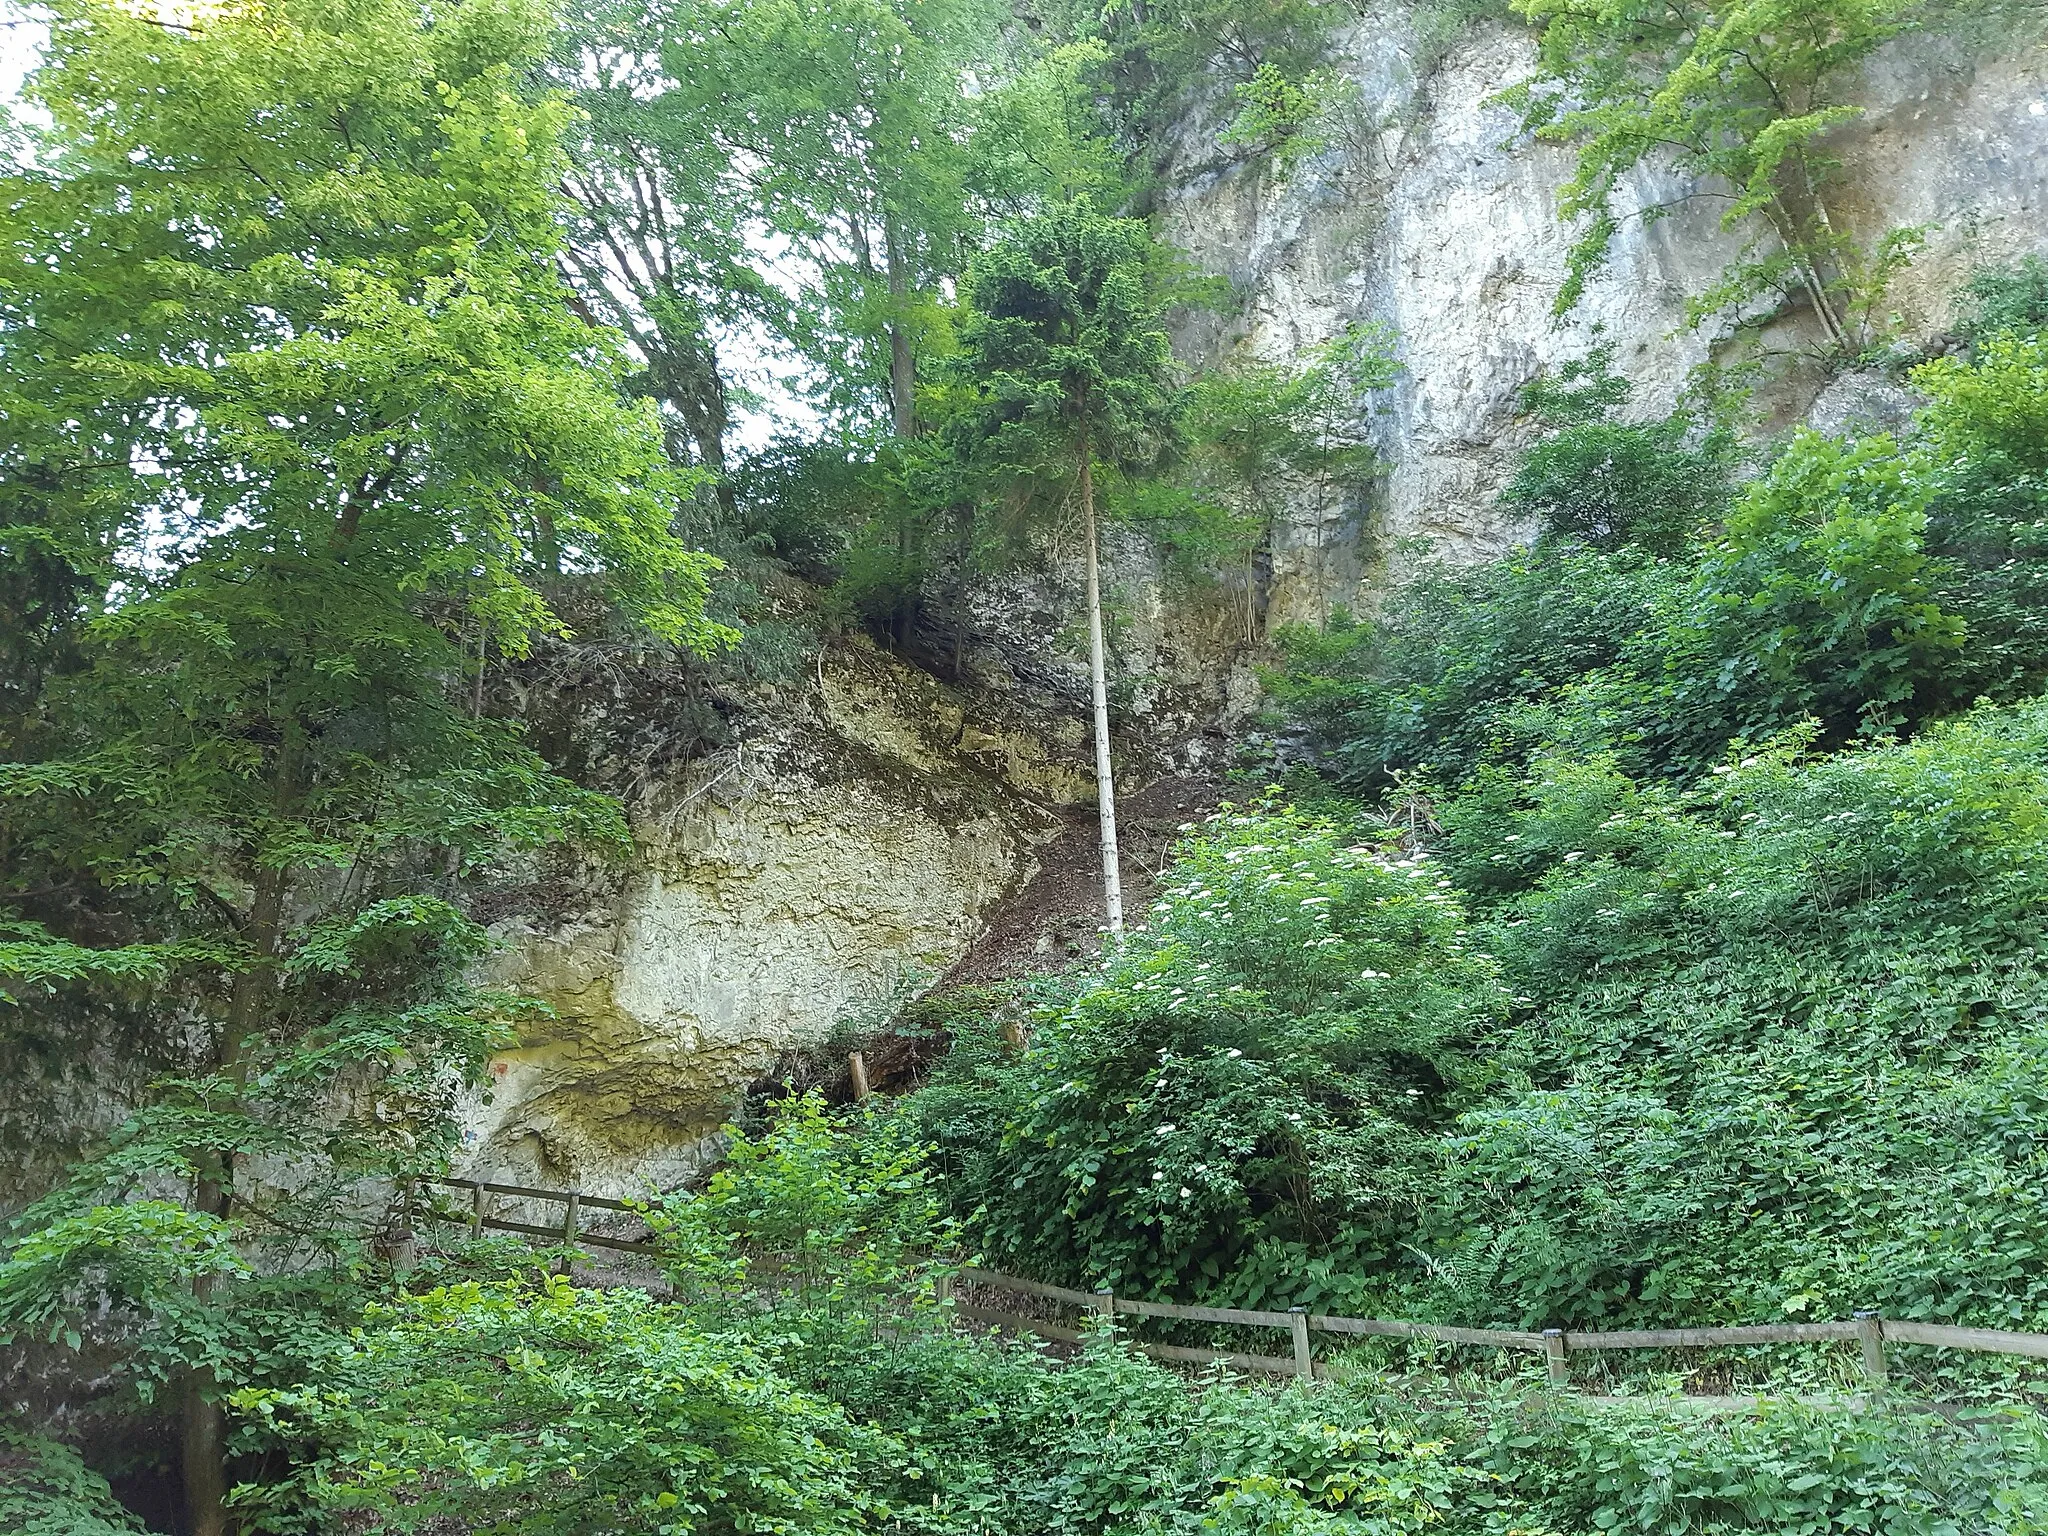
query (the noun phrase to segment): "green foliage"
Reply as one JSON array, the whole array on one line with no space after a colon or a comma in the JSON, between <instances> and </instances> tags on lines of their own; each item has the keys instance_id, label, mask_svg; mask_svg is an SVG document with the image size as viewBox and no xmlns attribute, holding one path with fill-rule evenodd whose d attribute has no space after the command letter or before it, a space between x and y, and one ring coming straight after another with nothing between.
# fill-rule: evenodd
<instances>
[{"instance_id":1,"label":"green foliage","mask_svg":"<svg viewBox=\"0 0 2048 1536\"><path fill-rule=\"evenodd\" d=\"M2032 1198L2047 1107L2035 1067L2048 1042L2048 963L2035 934L2048 814L2048 710L2040 704L1982 712L1901 743L1804 761L1792 742L1685 789L1630 779L1609 759L1552 752L1524 777L1497 767L1439 806L1444 862L1381 854L1289 813L1229 818L1186 847L1154 918L1016 1054L971 1033L909 1107L932 1140L969 1238L999 1266L1144 1295L1440 1318L1469 1325L1638 1327L1845 1316L1854 1310L2022 1329L2048 1324L2036 1257L2048 1240ZM1461 914L1452 881L1479 909Z\"/></svg>"},{"instance_id":2,"label":"green foliage","mask_svg":"<svg viewBox=\"0 0 2048 1536\"><path fill-rule=\"evenodd\" d=\"M1147 173L1164 160L1167 134L1183 114L1223 86L1230 89L1241 107L1231 127L1240 141L1261 150L1279 148L1312 120L1322 88L1317 81L1332 29L1352 13L1335 0L1168 0L1162 4L1118 4L1101 8L1064 2L1051 8L1054 29L1061 37L1098 39L1107 50L1106 73L1113 119L1133 141Z\"/></svg>"},{"instance_id":3,"label":"green foliage","mask_svg":"<svg viewBox=\"0 0 2048 1536\"><path fill-rule=\"evenodd\" d=\"M1874 1532L1935 1536L1966 1530L2014 1533L2036 1530L2044 1512L2040 1425L2031 1415L1969 1417L1962 1424L1898 1409L1859 1412L1776 1403L1725 1416L1642 1407L1598 1408L1565 1396L1497 1411L1478 1448L1460 1447L1471 1461L1502 1478L1521 1507L1541 1512L1543 1528L1558 1531L1681 1531L1709 1536L1740 1532Z\"/></svg>"},{"instance_id":4,"label":"green foliage","mask_svg":"<svg viewBox=\"0 0 2048 1536\"><path fill-rule=\"evenodd\" d=\"M1377 622L1360 622L1340 613L1327 630L1283 630L1288 665L1268 679L1276 700L1311 727L1325 769L1344 786L1377 791L1403 770L1422 770L1453 783L1489 757L1523 755L1550 735L1558 702L1580 680L1618 662L1675 579L1673 571L1629 547L1610 554L1550 539L1470 571L1430 569L1392 594Z\"/></svg>"},{"instance_id":5,"label":"green foliage","mask_svg":"<svg viewBox=\"0 0 2048 1536\"><path fill-rule=\"evenodd\" d=\"M1502 500L1536 518L1543 533L1610 550L1632 543L1656 555L1673 555L1726 504L1726 452L1690 445L1688 424L1669 419L1651 424L1593 423L1568 427L1544 439L1525 458Z\"/></svg>"},{"instance_id":6,"label":"green foliage","mask_svg":"<svg viewBox=\"0 0 2048 1536\"><path fill-rule=\"evenodd\" d=\"M84 0L52 9L48 51L11 123L5 239L25 259L0 296L0 479L9 581L66 601L37 611L34 661L0 721L0 921L10 1037L18 1009L64 1009L86 1033L139 1011L181 1037L182 1059L95 1157L15 1223L0 1260L0 1329L59 1341L111 1366L99 1379L117 1405L175 1388L200 1426L224 1385L296 1380L359 1304L392 1179L446 1166L453 1102L534 1005L477 987L466 973L493 945L459 903L459 879L508 855L574 839L597 851L626 843L619 806L554 774L511 725L482 714L481 667L568 632L556 609L568 597L654 648L713 650L733 638L703 608L715 561L688 551L671 528L691 480L668 467L653 409L623 398L624 348L571 307L557 271L568 104L529 87L551 20L521 0L484 0L435 14L396 0L266 0L172 27L120 5Z\"/></svg>"},{"instance_id":7,"label":"green foliage","mask_svg":"<svg viewBox=\"0 0 2048 1536\"><path fill-rule=\"evenodd\" d=\"M1526 784L1498 775L1444 809L1448 862L1488 906L1484 936L1535 1013L1495 1048L1531 1075L1530 1088L1466 1116L1454 1141L1432 1280L1462 1312L1490 1306L1495 1317L1747 1318L1834 1315L1871 1307L1895 1316L2006 1318L2000 1326L2038 1326L2044 1302L2030 1260L2045 1236L2026 1198L2042 1101L2031 1084L2048 997L2033 934L2048 766L2043 707L1983 711L1912 742L1800 764L1787 750L1728 768L1690 792L1634 783L1602 760L1542 759Z\"/></svg>"},{"instance_id":8,"label":"green foliage","mask_svg":"<svg viewBox=\"0 0 2048 1536\"><path fill-rule=\"evenodd\" d=\"M1656 561L1625 544L1610 553L1573 548L1554 538L1471 572L1429 574L1394 597L1378 624L1287 636L1291 665L1274 683L1281 700L1310 723L1330 764L1345 781L1370 786L1388 771L1428 766L1453 782L1485 760L1515 761L1546 740L1613 749L1635 770L1680 777L1702 773L1735 741L1757 742L1809 718L1829 743L1909 728L1981 697L2012 698L2040 685L2048 666L2039 638L2047 594L2031 556L2041 537L2048 355L2040 338L2007 334L1987 339L1974 362L1943 358L1914 371L1931 402L1902 444L1882 435L1843 442L1799 432L1690 547ZM1664 538L1711 500L1687 494L1716 483L1727 448L1711 436L1696 449L1678 449L1676 420L1651 429L1616 429L1600 420L1626 390L1599 370L1540 384L1532 403L1549 420L1571 423L1533 450L1509 495L1586 535L1639 515ZM1670 494L1607 498L1608 485L1572 462L1631 433L1635 481Z\"/></svg>"},{"instance_id":9,"label":"green foliage","mask_svg":"<svg viewBox=\"0 0 2048 1536\"><path fill-rule=\"evenodd\" d=\"M1928 507L1928 547L1941 561L1941 605L1965 618L1967 642L1951 663L1956 696L2010 698L2037 690L2048 680L2048 652L2043 646L2048 607L2044 539L2048 539L2048 465L2039 446L2048 427L2048 345L2039 331L1988 333L1978 345L1975 367L1946 359L1914 371L1913 380L1933 401L1921 420L1915 467L1933 492Z\"/></svg>"},{"instance_id":10,"label":"green foliage","mask_svg":"<svg viewBox=\"0 0 2048 1536\"><path fill-rule=\"evenodd\" d=\"M2032 334L2048 327L2048 262L2039 256L2028 256L2008 269L1984 268L1977 271L1966 286L1959 308L1959 328L1965 339L1975 346L2003 333Z\"/></svg>"},{"instance_id":11,"label":"green foliage","mask_svg":"<svg viewBox=\"0 0 2048 1536\"><path fill-rule=\"evenodd\" d=\"M1421 1198L1430 1135L1485 1078L1471 1047L1507 1002L1432 862L1358 842L1346 829L1277 807L1227 813L1181 848L1175 876L1141 932L1044 1023L1020 1060L960 1044L913 1106L947 1162L947 1193L968 1220L968 1236L1002 1266L1149 1295L1210 1295L1319 1304L1354 1292Z\"/></svg>"},{"instance_id":12,"label":"green foliage","mask_svg":"<svg viewBox=\"0 0 2048 1536\"><path fill-rule=\"evenodd\" d=\"M1614 422L1612 412L1625 404L1632 386L1610 371L1612 348L1609 343L1524 387L1522 406L1554 430L1529 451L1501 499L1537 520L1542 534L1609 550L1632 543L1655 555L1674 555L1723 509L1728 499L1732 448L1725 432L1701 430L1680 411L1656 423Z\"/></svg>"},{"instance_id":13,"label":"green foliage","mask_svg":"<svg viewBox=\"0 0 2048 1536\"><path fill-rule=\"evenodd\" d=\"M1099 192L1114 203L1119 179L1094 96L1101 46L1083 41L1039 54L1005 35L1004 17L980 0L831 0L826 4L591 1L571 7L553 71L586 115L571 145L576 220L567 256L581 298L594 314L629 333L646 364L635 383L663 406L674 456L724 473L734 387L728 354L769 347L788 387L809 395L834 423L870 440L884 421L901 438L920 428L918 390L951 347L951 287L998 223L1072 196ZM725 519L736 511L730 489L721 491Z\"/></svg>"},{"instance_id":14,"label":"green foliage","mask_svg":"<svg viewBox=\"0 0 2048 1536\"><path fill-rule=\"evenodd\" d=\"M901 1525L930 1532L1004 1533L1008 1536L1086 1536L1100 1532L1345 1530L1383 1535L1484 1530L1495 1482L1435 1429L1397 1422L1364 1396L1213 1383L1197 1388L1096 1334L1067 1362L945 1331L896 1329L890 1339L843 1339L827 1350L807 1344L783 1355L784 1368L812 1380L851 1415L892 1435L895 1457L870 1469Z\"/></svg>"},{"instance_id":15,"label":"green foliage","mask_svg":"<svg viewBox=\"0 0 2048 1536\"><path fill-rule=\"evenodd\" d=\"M1393 332L1381 325L1354 324L1328 342L1309 350L1295 363L1269 363L1247 358L1194 379L1187 391L1183 430L1187 444L1187 478L1198 496L1214 501L1224 514L1224 535L1209 542L1212 556L1238 555L1245 563L1246 636L1258 638L1254 561L1260 552L1270 548L1273 507L1285 489L1305 487L1324 504L1362 488L1378 466L1368 431L1369 395L1392 384L1399 371Z\"/></svg>"},{"instance_id":16,"label":"green foliage","mask_svg":"<svg viewBox=\"0 0 2048 1536\"><path fill-rule=\"evenodd\" d=\"M742 526L784 565L820 587L832 584L844 572L849 550L887 491L877 465L865 457L833 444L815 444L784 437L738 463L731 478Z\"/></svg>"},{"instance_id":17,"label":"green foliage","mask_svg":"<svg viewBox=\"0 0 2048 1536\"><path fill-rule=\"evenodd\" d=\"M1021 1059L973 1036L918 1099L971 1235L1002 1264L1147 1294L1340 1304L1475 1324L1641 1326L1885 1314L2041 1327L2037 1181L2045 984L2036 937L2048 750L2039 701L1957 714L1974 694L2019 697L2040 686L2032 547L2048 433L2040 338L2009 327L1913 375L1931 402L1903 442L1796 435L1692 546L1665 557L1554 538L1471 572L1434 574L1393 596L1380 622L1289 636L1293 665L1275 684L1345 783L1386 789L1468 916L1401 947L1446 993L1399 1009L1408 1024L1463 1017L1433 1048L1384 1034L1368 1066L1326 1049L1321 1020L1357 1006L1215 862L1216 832L1184 849L1155 922L1048 1020ZM1868 1470L1802 1483L1819 1512L1882 1496L1906 1529L1941 1504L1887 1437ZM1535 388L1530 404L1563 435L1600 430L1627 392L1596 357ZM1398 1137L1375 1130L1358 1077L1402 1087L1420 1060L1435 1074ZM1242 1015L1231 986L1263 964L1327 994L1287 996L1273 1023ZM1269 838L1301 878L1326 879L1324 833L1291 827ZM1333 1131L1293 1161L1270 1140L1275 1112ZM1738 1528L1766 1505L1714 1507L1706 1472L1694 1521ZM1184 1073L1222 1048L1227 1058L1187 1101L1172 1098ZM1239 1100L1231 1047L1272 1072ZM1909 1364L1949 1383L2000 1371L1927 1361ZM1464 949L1497 958L1475 973L1448 963ZM1685 1455L1760 1457L1690 1441ZM1368 957L1348 975L1400 969Z\"/></svg>"},{"instance_id":18,"label":"green foliage","mask_svg":"<svg viewBox=\"0 0 2048 1536\"><path fill-rule=\"evenodd\" d=\"M769 1358L738 1336L700 1331L685 1313L630 1290L579 1290L556 1276L525 1281L455 1284L374 1308L316 1384L290 1391L244 1392L234 1400L251 1439L301 1446L298 1486L240 1503L288 1510L300 1499L362 1531L401 1532L447 1528L526 1536L627 1529L671 1536L740 1530L835 1533L865 1530L879 1510L858 1484L858 1459L887 1445L778 1379Z\"/></svg>"},{"instance_id":19,"label":"green foliage","mask_svg":"<svg viewBox=\"0 0 2048 1536\"><path fill-rule=\"evenodd\" d=\"M1739 496L1717 541L1700 556L1688 582L1656 617L1660 632L1635 662L1635 678L1617 684L1621 697L1642 686L1649 696L1625 703L1651 760L1696 773L1735 739L1755 740L1805 717L1817 718L1830 738L1879 733L1930 713L1946 700L1946 669L1964 641L1964 623L1935 602L1935 570L1925 548L1927 489L1909 471L1886 436L1842 443L1803 431L1770 470Z\"/></svg>"},{"instance_id":20,"label":"green foliage","mask_svg":"<svg viewBox=\"0 0 2048 1536\"><path fill-rule=\"evenodd\" d=\"M925 1147L910 1137L908 1121L879 1109L840 1122L815 1091L772 1104L766 1134L757 1140L729 1125L726 1157L699 1197L648 1212L667 1265L679 1288L728 1290L758 1273L772 1285L791 1288L798 1309L880 1306L917 1293L934 1258L949 1246L949 1229L927 1177Z\"/></svg>"},{"instance_id":21,"label":"green foliage","mask_svg":"<svg viewBox=\"0 0 2048 1536\"><path fill-rule=\"evenodd\" d=\"M0 1419L0 1526L16 1536L139 1536L145 1528L115 1501L104 1479L86 1467L71 1449Z\"/></svg>"},{"instance_id":22,"label":"green foliage","mask_svg":"<svg viewBox=\"0 0 2048 1536\"><path fill-rule=\"evenodd\" d=\"M1300 161L1321 151L1329 143L1320 130L1327 117L1357 89L1328 70L1316 70L1294 83L1272 62L1262 62L1249 79L1232 88L1240 111L1217 137L1218 143L1270 156L1283 177Z\"/></svg>"},{"instance_id":23,"label":"green foliage","mask_svg":"<svg viewBox=\"0 0 2048 1536\"><path fill-rule=\"evenodd\" d=\"M79 1348L86 1318L112 1304L142 1313L151 1329L165 1327L165 1314L192 1304L194 1280L248 1274L248 1268L233 1248L231 1228L217 1218L166 1201L140 1200L117 1206L100 1206L57 1219L16 1244L0 1265L0 1343L26 1335Z\"/></svg>"},{"instance_id":24,"label":"green foliage","mask_svg":"<svg viewBox=\"0 0 2048 1536\"><path fill-rule=\"evenodd\" d=\"M1168 383L1169 346L1151 276L1153 242L1141 222L1107 216L1077 198L1026 222L976 260L965 290L970 311L960 330L959 378L975 392L975 402L955 423L960 436L982 443L969 460L997 477L1050 478L1064 484L1081 458L1135 468L1156 459L1171 437L1173 402Z\"/></svg>"}]
</instances>

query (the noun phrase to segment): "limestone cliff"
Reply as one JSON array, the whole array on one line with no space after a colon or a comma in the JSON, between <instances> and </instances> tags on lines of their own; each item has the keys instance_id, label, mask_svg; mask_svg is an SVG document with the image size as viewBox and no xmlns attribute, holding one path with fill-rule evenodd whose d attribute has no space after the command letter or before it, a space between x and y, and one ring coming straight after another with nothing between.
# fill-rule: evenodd
<instances>
[{"instance_id":1,"label":"limestone cliff","mask_svg":"<svg viewBox=\"0 0 2048 1536\"><path fill-rule=\"evenodd\" d=\"M1719 201L1665 173L1636 176L1610 260L1567 319L1552 316L1573 231L1558 215L1559 195L1573 168L1569 150L1530 142L1495 96L1530 73L1535 51L1527 33L1498 22L1469 27L1432 64L1424 25L1411 5L1377 8L1338 41L1338 64L1360 93L1323 152L1288 175L1220 153L1202 124L1190 125L1169 174L1163 232L1246 295L1242 316L1205 322L1180 338L1185 351L1216 359L1238 345L1261 357L1284 357L1361 319L1389 322L1400 334L1404 373L1374 406L1385 479L1371 494L1338 508L1297 507L1276 539L1274 618L1306 617L1332 601L1360 608L1415 544L1464 559L1496 551L1525 534L1495 503L1533 429L1516 415L1516 391L1543 368L1586 353L1598 336L1616 344L1616 366L1638 384L1634 408L1661 416L1714 339L1685 328L1684 305L1740 255L1743 235L1720 228ZM1908 342L1924 342L1948 328L1950 297L1975 265L2048 249L2048 48L1983 55L1933 35L1908 35L1872 58L1855 93L1864 114L1832 135L1826 147L1842 164L1834 206L1860 241L1906 225L1923 228L1928 242L1888 295ZM1778 426L1805 414L1826 380L1811 364L1793 370L1770 403ZM1770 340L1789 351L1814 343L1796 314ZM1677 201L1676 215L1647 224L1628 212Z\"/></svg>"}]
</instances>

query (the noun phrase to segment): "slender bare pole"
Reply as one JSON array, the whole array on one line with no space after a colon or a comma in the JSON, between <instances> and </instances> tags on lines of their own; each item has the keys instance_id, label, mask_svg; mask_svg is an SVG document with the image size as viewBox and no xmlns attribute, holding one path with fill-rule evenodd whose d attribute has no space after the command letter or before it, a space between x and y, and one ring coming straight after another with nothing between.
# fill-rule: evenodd
<instances>
[{"instance_id":1,"label":"slender bare pole","mask_svg":"<svg viewBox=\"0 0 2048 1536\"><path fill-rule=\"evenodd\" d=\"M1079 461L1080 490L1086 538L1088 614L1101 851L1107 923L1112 939L1122 939L1124 929L1106 687L1106 660L1101 599L1097 529L1093 499L1091 452L1084 436Z\"/></svg>"}]
</instances>

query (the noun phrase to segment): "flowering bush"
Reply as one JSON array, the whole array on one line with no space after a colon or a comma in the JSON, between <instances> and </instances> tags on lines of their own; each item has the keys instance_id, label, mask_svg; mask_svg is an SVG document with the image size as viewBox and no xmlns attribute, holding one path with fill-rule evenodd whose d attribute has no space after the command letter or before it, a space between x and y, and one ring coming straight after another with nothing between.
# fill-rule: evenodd
<instances>
[{"instance_id":1,"label":"flowering bush","mask_svg":"<svg viewBox=\"0 0 2048 1536\"><path fill-rule=\"evenodd\" d=\"M1186 842L1148 922L1059 1008L1050 1011L1022 1060L1006 1067L984 1053L977 1069L981 1117L956 1114L930 1128L948 1150L956 1208L974 1213L970 1229L995 1262L1148 1295L1225 1294L1248 1301L1321 1304L1356 1292L1392 1242L1399 1215L1422 1197L1430 1137L1471 1098L1484 1074L1471 1047L1508 1005L1492 959L1473 944L1449 881L1431 858L1358 836L1350 828L1269 803L1250 809L1226 808Z\"/></svg>"}]
</instances>

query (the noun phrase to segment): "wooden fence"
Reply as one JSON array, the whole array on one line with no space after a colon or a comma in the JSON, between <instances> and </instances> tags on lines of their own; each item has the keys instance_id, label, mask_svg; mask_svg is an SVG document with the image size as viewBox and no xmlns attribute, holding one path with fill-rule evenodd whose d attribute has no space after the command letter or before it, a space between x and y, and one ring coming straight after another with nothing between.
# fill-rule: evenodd
<instances>
[{"instance_id":1,"label":"wooden fence","mask_svg":"<svg viewBox=\"0 0 2048 1536\"><path fill-rule=\"evenodd\" d=\"M594 1208L640 1216L642 1207L623 1201L590 1195L575 1190L561 1191L487 1181L429 1177L419 1182L466 1192L470 1197L470 1212L467 1222L472 1238L486 1229L551 1239L564 1245L582 1245L653 1256L655 1249L652 1236L627 1240L583 1230L583 1213ZM562 1203L564 1209L561 1223L545 1226L505 1219L494 1214L492 1207L494 1196ZM430 1207L415 1213L439 1220L460 1220Z\"/></svg>"},{"instance_id":2,"label":"wooden fence","mask_svg":"<svg viewBox=\"0 0 2048 1536\"><path fill-rule=\"evenodd\" d=\"M1321 1373L1314 1356L1313 1334L1396 1337L1543 1354L1551 1383L1569 1386L1572 1355L1618 1350L1858 1343L1863 1374L1876 1386L1887 1380L1885 1345L1890 1342L2048 1359L2048 1335L1888 1319L1863 1311L1849 1321L1616 1331L1474 1329L1437 1324L1326 1315L1299 1308L1265 1311L1155 1302L1118 1296L1109 1290L1089 1292L966 1266L940 1281L941 1299L959 1319L1066 1343L1080 1342L1085 1331L1034 1315L981 1304L977 1292L990 1291L1060 1303L1112 1321L1122 1316L1288 1331L1292 1352L1283 1356L1128 1340L1137 1349L1163 1363L1223 1364L1241 1370L1312 1379ZM487 1181L434 1178L424 1182L469 1193L471 1236L488 1229L650 1256L656 1251L652 1237L620 1238L583 1231L582 1212L597 1209L640 1215L641 1207L615 1199ZM559 1225L538 1225L499 1218L490 1211L493 1195L561 1203L565 1211ZM428 1218L460 1222L462 1218L429 1208Z\"/></svg>"}]
</instances>

